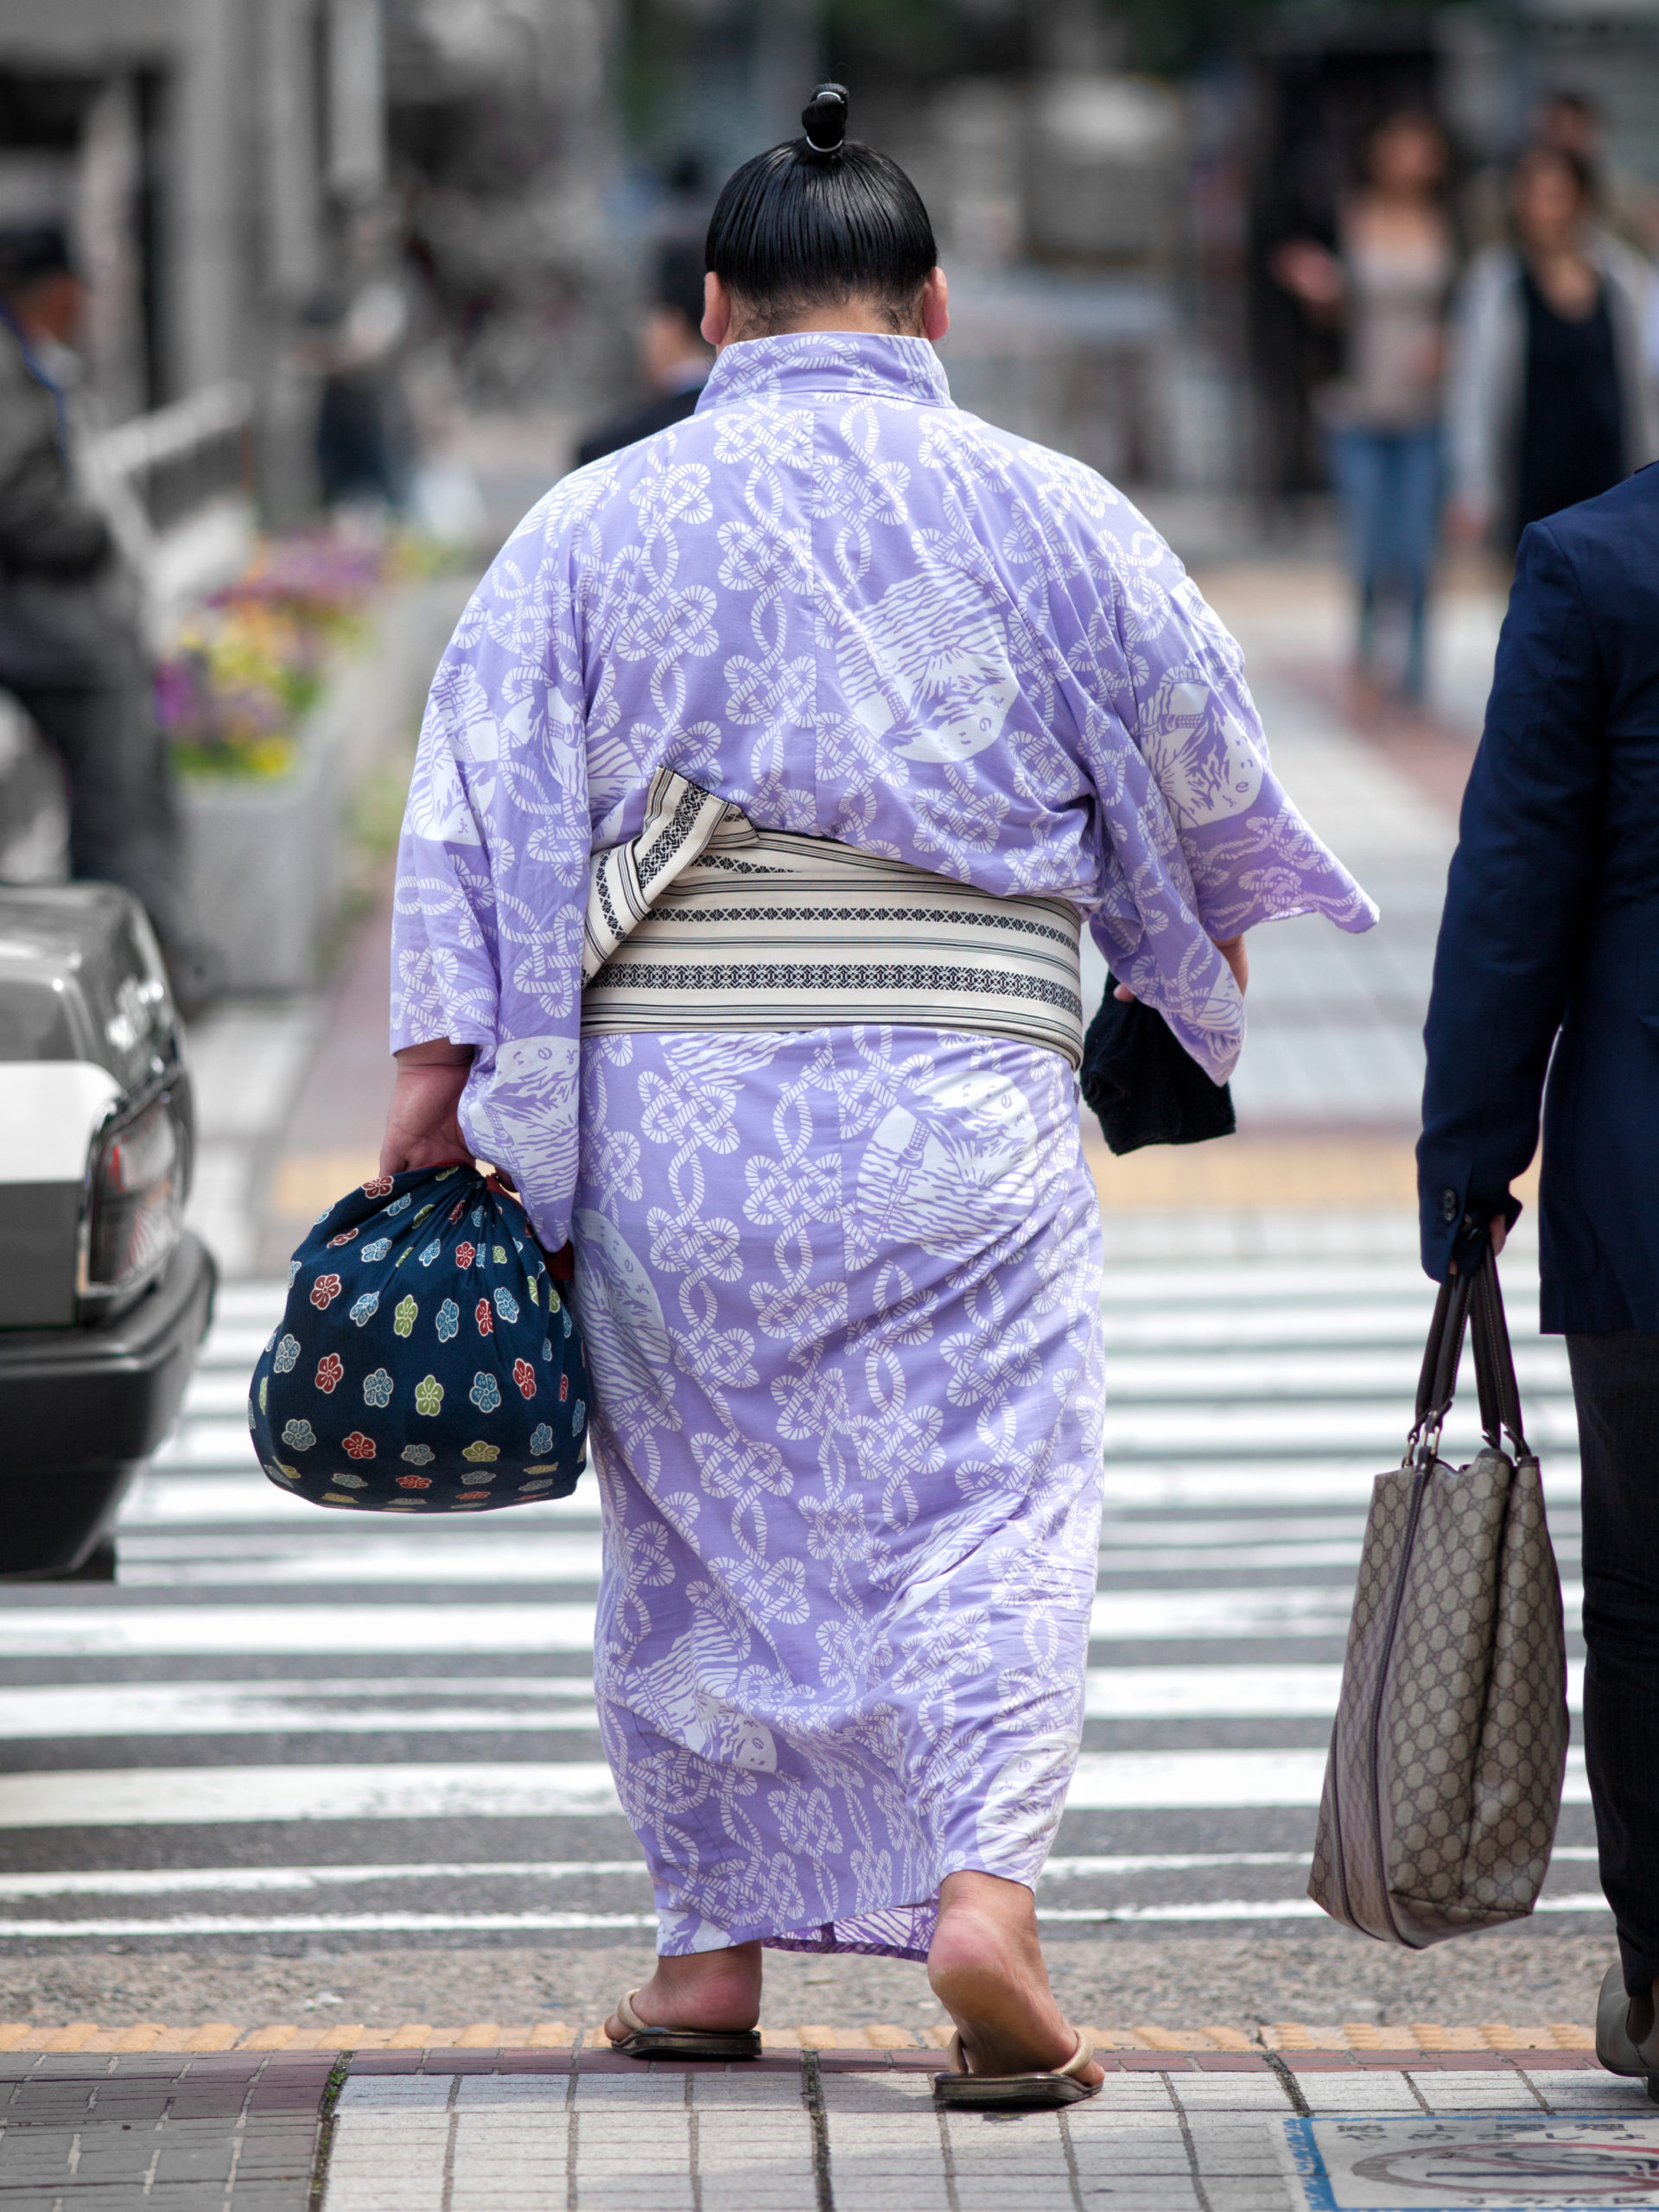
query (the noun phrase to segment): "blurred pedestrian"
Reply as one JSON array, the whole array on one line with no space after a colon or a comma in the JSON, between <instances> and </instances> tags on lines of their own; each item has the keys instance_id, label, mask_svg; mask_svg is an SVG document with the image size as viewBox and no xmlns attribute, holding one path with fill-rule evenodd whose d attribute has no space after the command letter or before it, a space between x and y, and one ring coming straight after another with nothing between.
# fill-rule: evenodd
<instances>
[{"instance_id":1,"label":"blurred pedestrian","mask_svg":"<svg viewBox=\"0 0 1659 2212\"><path fill-rule=\"evenodd\" d=\"M1224 1079L1243 1042L1243 931L1279 913L1314 912L1360 931L1376 911L1276 784L1236 647L1151 527L1091 471L957 410L935 350L950 316L926 208L894 162L844 136L845 91L823 86L803 113L807 134L752 158L725 185L708 231L706 327L718 355L694 416L563 482L531 512L485 580L434 681L404 827L393 976L397 1079L381 1160L387 1173L481 1154L512 1176L545 1245L573 1236L606 1535L594 1681L607 1755L657 1884L659 1966L607 2024L632 2056L758 2056L762 1944L921 1958L958 2028L946 2100L1062 2105L1098 2086L1102 2071L1049 1989L1033 1897L1077 1758L1101 1507L1101 1237L1076 1111L1081 917L1129 990L1163 1015L1195 1067Z\"/></svg>"},{"instance_id":2,"label":"blurred pedestrian","mask_svg":"<svg viewBox=\"0 0 1659 2212\"><path fill-rule=\"evenodd\" d=\"M1357 671L1363 683L1376 678L1377 614L1392 602L1403 607L1407 636L1397 688L1408 699L1421 699L1425 685L1427 597L1437 541L1441 483L1440 420L1446 313L1454 275L1454 241L1445 202L1450 157L1444 134L1432 115L1404 109L1386 118L1364 143L1360 185L1339 212L1337 252L1309 239L1287 242L1274 255L1272 271L1315 320L1339 325L1345 340L1345 374L1319 394L1333 475L1347 524L1351 563L1358 595Z\"/></svg>"},{"instance_id":3,"label":"blurred pedestrian","mask_svg":"<svg viewBox=\"0 0 1659 2212\"><path fill-rule=\"evenodd\" d=\"M1605 1982L1597 2040L1605 2063L1659 2084L1659 471L1646 472L1524 532L1481 744L1470 777L1441 925L1427 1030L1427 1069L1419 1166L1423 1265L1435 1279L1480 1266L1520 1211L1511 1189L1535 1152L1543 1101L1541 1244L1541 1327L1565 1333L1578 1411L1582 1466L1586 1749L1605 1893L1615 1916L1620 1956Z\"/></svg>"},{"instance_id":4,"label":"blurred pedestrian","mask_svg":"<svg viewBox=\"0 0 1659 2212\"><path fill-rule=\"evenodd\" d=\"M40 227L0 234L0 684L17 699L63 766L69 792L69 867L74 878L114 882L134 893L147 910L168 962L181 1011L197 1014L217 995L220 963L194 926L184 890L181 830L153 701L151 671L138 624L143 595L124 571L107 516L79 485L72 439L71 383L76 366L72 349L85 299L60 231Z\"/></svg>"},{"instance_id":5,"label":"blurred pedestrian","mask_svg":"<svg viewBox=\"0 0 1659 2212\"><path fill-rule=\"evenodd\" d=\"M658 255L652 301L640 325L638 344L639 367L651 396L642 404L592 432L577 448L577 465L583 466L690 416L713 365L714 353L702 334L704 299L703 257L700 249L677 240L663 246Z\"/></svg>"},{"instance_id":6,"label":"blurred pedestrian","mask_svg":"<svg viewBox=\"0 0 1659 2212\"><path fill-rule=\"evenodd\" d=\"M377 204L346 207L339 217L340 267L337 281L313 301L307 313L309 333L301 346L302 359L323 372L315 436L319 487L326 506L370 505L400 512L408 499L414 454L412 423L404 383L404 357L411 321L407 289L393 263L387 215Z\"/></svg>"},{"instance_id":7,"label":"blurred pedestrian","mask_svg":"<svg viewBox=\"0 0 1659 2212\"><path fill-rule=\"evenodd\" d=\"M1659 456L1659 408L1647 351L1654 275L1645 262L1597 226L1594 179L1582 156L1562 145L1529 147L1516 163L1511 187L1512 242L1486 249L1471 263L1459 296L1448 392L1448 429L1453 483L1452 529L1465 542L1485 539L1510 550L1529 524L1609 490L1630 472Z\"/></svg>"}]
</instances>

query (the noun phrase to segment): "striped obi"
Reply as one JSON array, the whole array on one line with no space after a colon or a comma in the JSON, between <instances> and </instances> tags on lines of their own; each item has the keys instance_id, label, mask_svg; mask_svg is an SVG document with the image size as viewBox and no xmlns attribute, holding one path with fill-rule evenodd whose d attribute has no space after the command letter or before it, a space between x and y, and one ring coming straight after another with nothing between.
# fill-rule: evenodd
<instances>
[{"instance_id":1,"label":"striped obi","mask_svg":"<svg viewBox=\"0 0 1659 2212\"><path fill-rule=\"evenodd\" d=\"M646 820L636 838L592 857L583 949L583 1035L644 1031L779 1031L871 1023L987 1033L1058 1050L1077 1067L1082 1051L1078 910L1062 898L1005 897L828 839L753 827L741 809L662 768L648 787Z\"/></svg>"}]
</instances>

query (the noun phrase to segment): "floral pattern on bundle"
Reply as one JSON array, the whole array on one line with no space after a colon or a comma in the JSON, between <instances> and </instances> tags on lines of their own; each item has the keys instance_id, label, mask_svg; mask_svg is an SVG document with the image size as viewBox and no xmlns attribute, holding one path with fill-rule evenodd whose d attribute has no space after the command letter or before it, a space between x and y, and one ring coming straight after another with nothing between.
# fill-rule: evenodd
<instances>
[{"instance_id":1,"label":"floral pattern on bundle","mask_svg":"<svg viewBox=\"0 0 1659 2212\"><path fill-rule=\"evenodd\" d=\"M1375 922L1372 903L1305 823L1274 778L1237 648L1154 529L1097 474L955 409L934 351L921 339L809 332L737 344L721 353L692 419L566 477L515 531L461 619L431 690L404 829L394 926L393 1047L445 1036L477 1048L461 1117L474 1148L510 1171L548 1248L566 1241L576 1169L580 957L590 855L639 832L652 774L664 765L739 805L757 824L830 837L1004 894L1061 895L1084 910L1115 973L1164 1014L1188 1051L1218 1082L1230 1072L1244 1037L1243 1002L1213 941L1274 917L1313 911L1354 931Z\"/></svg>"},{"instance_id":2,"label":"floral pattern on bundle","mask_svg":"<svg viewBox=\"0 0 1659 2212\"><path fill-rule=\"evenodd\" d=\"M284 1316L254 1370L249 1417L257 1451L272 1481L313 1503L363 1511L476 1511L569 1494L584 1463L588 1395L583 1341L517 1200L471 1168L454 1167L378 1178L346 1195L319 1221L296 1255ZM449 1288L463 1280L491 1319L482 1341L459 1342L461 1308ZM480 1222L492 1234L475 1242Z\"/></svg>"}]
</instances>

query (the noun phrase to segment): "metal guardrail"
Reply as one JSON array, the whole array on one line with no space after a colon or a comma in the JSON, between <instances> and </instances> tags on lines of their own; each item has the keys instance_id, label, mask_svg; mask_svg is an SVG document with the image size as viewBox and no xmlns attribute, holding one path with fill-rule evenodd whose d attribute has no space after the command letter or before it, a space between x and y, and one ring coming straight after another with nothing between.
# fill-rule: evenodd
<instances>
[{"instance_id":1,"label":"metal guardrail","mask_svg":"<svg viewBox=\"0 0 1659 2212\"><path fill-rule=\"evenodd\" d=\"M244 491L250 478L253 392L245 383L227 380L103 433L96 441L96 467L104 477L118 484L137 502L152 531L162 532L213 499Z\"/></svg>"}]
</instances>

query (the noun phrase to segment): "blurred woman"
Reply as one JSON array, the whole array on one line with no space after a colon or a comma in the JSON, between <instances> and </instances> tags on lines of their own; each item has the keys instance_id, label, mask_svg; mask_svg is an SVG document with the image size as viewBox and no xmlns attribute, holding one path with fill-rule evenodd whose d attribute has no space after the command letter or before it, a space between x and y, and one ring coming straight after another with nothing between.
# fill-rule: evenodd
<instances>
[{"instance_id":1,"label":"blurred woman","mask_svg":"<svg viewBox=\"0 0 1659 2212\"><path fill-rule=\"evenodd\" d=\"M1432 116L1403 110L1384 119L1364 146L1363 185L1340 211L1337 252L1308 240L1287 243L1274 256L1272 272L1317 321L1339 323L1345 337L1345 374L1319 396L1328 429L1332 473L1345 514L1359 607L1357 659L1363 680L1374 673L1377 607L1389 599L1403 604L1408 634L1399 688L1408 698L1421 697L1424 682L1427 591L1436 543L1441 477L1440 425L1446 312L1454 272L1454 240L1443 202L1449 163L1446 137Z\"/></svg>"},{"instance_id":2,"label":"blurred woman","mask_svg":"<svg viewBox=\"0 0 1659 2212\"><path fill-rule=\"evenodd\" d=\"M1594 178L1580 156L1551 144L1529 149L1516 165L1510 197L1514 244L1487 249L1471 265L1459 301L1447 416L1454 490L1453 529L1465 539L1489 538L1511 550L1526 525L1604 492L1659 454L1659 410L1643 346L1653 288L1652 270L1636 253L1596 228Z\"/></svg>"}]
</instances>

